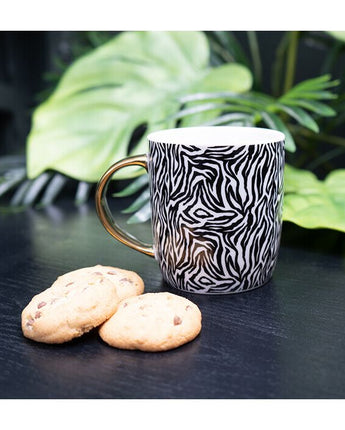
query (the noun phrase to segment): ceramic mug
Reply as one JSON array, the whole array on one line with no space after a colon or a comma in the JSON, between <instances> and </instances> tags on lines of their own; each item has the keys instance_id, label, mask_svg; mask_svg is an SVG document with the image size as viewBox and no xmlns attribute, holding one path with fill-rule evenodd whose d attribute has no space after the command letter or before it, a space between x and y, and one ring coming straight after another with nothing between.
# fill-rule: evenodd
<instances>
[{"instance_id":1,"label":"ceramic mug","mask_svg":"<svg viewBox=\"0 0 345 430\"><path fill-rule=\"evenodd\" d=\"M263 285L270 280L277 260L281 234L282 220L284 153L284 134L276 130L248 127L190 127L157 131L148 135L149 147L148 155L131 156L112 165L99 181L96 193L96 205L98 216L109 233L118 240L136 250L156 258L158 262L164 279L169 285L188 292L212 294L222 294L248 291ZM109 209L106 198L107 187L112 176L120 168L136 165L144 167L149 175L153 239L153 246L144 243L128 234L116 224Z\"/></svg>"}]
</instances>

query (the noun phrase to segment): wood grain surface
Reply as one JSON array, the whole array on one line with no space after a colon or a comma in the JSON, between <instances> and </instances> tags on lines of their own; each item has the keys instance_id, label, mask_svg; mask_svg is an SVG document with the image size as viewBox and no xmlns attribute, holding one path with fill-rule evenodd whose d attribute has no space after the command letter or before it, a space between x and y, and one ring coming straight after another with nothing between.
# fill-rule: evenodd
<instances>
[{"instance_id":1,"label":"wood grain surface","mask_svg":"<svg viewBox=\"0 0 345 430\"><path fill-rule=\"evenodd\" d=\"M127 398L186 398L345 398L345 262L342 243L345 235L324 231L305 232L292 226L284 227L282 247L273 280L265 286L251 292L224 296L207 296L184 294L170 288L162 282L158 266L154 259L138 253L117 242L109 236L99 222L92 204L79 208L67 201L45 210L31 210L21 213L0 216L0 311L1 319L0 342L0 398ZM63 345L44 345L27 340L21 335L20 314L33 295L47 288L59 275L78 268L100 263L136 271L144 280L147 292L169 291L189 298L199 306L203 315L203 328L200 335L192 342L172 351L157 353L118 350L104 344L95 331ZM129 226L131 233L147 241L151 239L150 226L146 224ZM322 236L329 245L326 251L317 248ZM297 242L292 240L292 232L300 236Z\"/></svg>"}]
</instances>

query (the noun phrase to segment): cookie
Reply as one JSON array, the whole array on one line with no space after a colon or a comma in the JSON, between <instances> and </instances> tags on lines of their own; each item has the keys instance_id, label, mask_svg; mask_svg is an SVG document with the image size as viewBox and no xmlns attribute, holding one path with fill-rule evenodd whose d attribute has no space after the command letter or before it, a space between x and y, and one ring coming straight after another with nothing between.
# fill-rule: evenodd
<instances>
[{"instance_id":1,"label":"cookie","mask_svg":"<svg viewBox=\"0 0 345 430\"><path fill-rule=\"evenodd\" d=\"M22 330L25 337L39 342L50 343L62 343L78 337L104 322L116 311L119 301L116 285L101 274L97 273L86 274L82 272L76 276L67 274L61 277L50 287L34 297L22 312Z\"/></svg>"},{"instance_id":2,"label":"cookie","mask_svg":"<svg viewBox=\"0 0 345 430\"><path fill-rule=\"evenodd\" d=\"M123 300L119 305L116 313L99 328L100 337L111 346L123 349L136 349L144 351L164 351L178 347L192 340L200 333L202 316L198 307L188 299L166 292L159 293L148 293L127 299Z\"/></svg>"},{"instance_id":3,"label":"cookie","mask_svg":"<svg viewBox=\"0 0 345 430\"><path fill-rule=\"evenodd\" d=\"M95 266L82 268L68 273L59 277L55 283L57 284L61 283L64 284L68 280L70 282L77 279L81 276L91 275L96 273L112 282L116 285L117 293L120 300L133 296L141 294L144 292L144 283L140 276L135 272L108 266L97 265Z\"/></svg>"}]
</instances>

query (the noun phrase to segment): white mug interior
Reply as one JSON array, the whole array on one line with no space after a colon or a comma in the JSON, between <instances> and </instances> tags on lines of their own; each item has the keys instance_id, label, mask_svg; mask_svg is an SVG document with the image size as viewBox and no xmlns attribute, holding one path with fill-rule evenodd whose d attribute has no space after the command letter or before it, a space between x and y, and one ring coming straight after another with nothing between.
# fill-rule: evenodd
<instances>
[{"instance_id":1,"label":"white mug interior","mask_svg":"<svg viewBox=\"0 0 345 430\"><path fill-rule=\"evenodd\" d=\"M219 126L207 126L203 127L185 127L162 130L153 132L148 135L148 140L154 142L181 145L191 145L200 147L221 146L233 146L254 145L267 144L277 142L281 142L285 140L285 135L279 131L265 128L251 127Z\"/></svg>"}]
</instances>

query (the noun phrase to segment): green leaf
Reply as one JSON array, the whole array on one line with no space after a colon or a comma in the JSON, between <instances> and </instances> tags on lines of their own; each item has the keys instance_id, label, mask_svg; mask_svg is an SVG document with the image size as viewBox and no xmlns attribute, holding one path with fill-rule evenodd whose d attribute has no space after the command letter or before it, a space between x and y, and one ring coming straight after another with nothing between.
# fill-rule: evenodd
<instances>
[{"instance_id":1,"label":"green leaf","mask_svg":"<svg viewBox=\"0 0 345 430\"><path fill-rule=\"evenodd\" d=\"M68 181L67 177L60 174L55 174L51 181L49 183L43 195L39 205L40 206L42 207L50 205L61 191L62 189Z\"/></svg>"},{"instance_id":2,"label":"green leaf","mask_svg":"<svg viewBox=\"0 0 345 430\"><path fill-rule=\"evenodd\" d=\"M304 91L294 92L290 91L280 98L281 103L285 103L285 99L286 100L294 98L317 100L329 100L337 98L337 95L332 93L328 91Z\"/></svg>"},{"instance_id":3,"label":"green leaf","mask_svg":"<svg viewBox=\"0 0 345 430\"><path fill-rule=\"evenodd\" d=\"M209 71L197 86L198 92L221 91L225 90L231 92L240 93L248 91L251 87L253 82L252 76L249 70L243 65L235 63L229 63L209 70Z\"/></svg>"},{"instance_id":4,"label":"green leaf","mask_svg":"<svg viewBox=\"0 0 345 430\"><path fill-rule=\"evenodd\" d=\"M253 115L249 115L244 113L232 113L228 114L222 115L214 119L209 121L202 124L204 126L213 126L223 124L223 125L233 123L233 122L250 123L252 126L253 124L254 119Z\"/></svg>"},{"instance_id":5,"label":"green leaf","mask_svg":"<svg viewBox=\"0 0 345 430\"><path fill-rule=\"evenodd\" d=\"M238 63L243 64L248 67L250 65L247 57L241 45L236 38L231 32L227 31L213 31L212 34L220 43L225 49L228 54L232 56L232 60Z\"/></svg>"},{"instance_id":6,"label":"green leaf","mask_svg":"<svg viewBox=\"0 0 345 430\"><path fill-rule=\"evenodd\" d=\"M283 101L285 105L298 106L310 111L326 117L334 116L337 114L336 111L324 103L313 100L295 99L287 99Z\"/></svg>"},{"instance_id":7,"label":"green leaf","mask_svg":"<svg viewBox=\"0 0 345 430\"><path fill-rule=\"evenodd\" d=\"M151 217L151 206L149 200L146 204L133 215L128 219L127 223L130 224L142 223L148 221Z\"/></svg>"},{"instance_id":8,"label":"green leaf","mask_svg":"<svg viewBox=\"0 0 345 430\"><path fill-rule=\"evenodd\" d=\"M303 126L317 133L319 132L319 127L315 120L305 111L299 107L285 106L287 105L282 104L278 104L276 105L278 109L285 112L293 118L299 123Z\"/></svg>"},{"instance_id":9,"label":"green leaf","mask_svg":"<svg viewBox=\"0 0 345 430\"><path fill-rule=\"evenodd\" d=\"M285 147L287 151L293 152L296 150L296 146L293 138L290 132L286 126L280 118L276 115L274 113L262 111L260 113L264 122L269 128L283 132L285 136Z\"/></svg>"},{"instance_id":10,"label":"green leaf","mask_svg":"<svg viewBox=\"0 0 345 430\"><path fill-rule=\"evenodd\" d=\"M188 107L177 114L179 118L183 118L182 126L199 125L214 125L224 123L224 121L218 121L218 117L225 111L240 112L246 112L252 116L256 112L254 111L264 109L275 100L268 96L258 93L238 93L219 91L220 92L206 93L200 93L190 94L181 98L180 101L187 104ZM189 118L185 118L186 115L192 115ZM248 117L245 122L248 123ZM214 101L213 105L210 101Z\"/></svg>"},{"instance_id":11,"label":"green leaf","mask_svg":"<svg viewBox=\"0 0 345 430\"><path fill-rule=\"evenodd\" d=\"M17 168L24 168L25 166L25 158L24 156L12 155L8 155L4 156L0 156L0 175L9 171L10 170Z\"/></svg>"},{"instance_id":12,"label":"green leaf","mask_svg":"<svg viewBox=\"0 0 345 430\"><path fill-rule=\"evenodd\" d=\"M339 85L340 81L338 80L331 81L331 75L327 74L321 76L303 81L295 85L287 94L294 94L299 92L312 91L322 90L325 89Z\"/></svg>"},{"instance_id":13,"label":"green leaf","mask_svg":"<svg viewBox=\"0 0 345 430\"><path fill-rule=\"evenodd\" d=\"M327 31L327 33L334 37L336 39L342 42L345 42L345 31Z\"/></svg>"},{"instance_id":14,"label":"green leaf","mask_svg":"<svg viewBox=\"0 0 345 430\"><path fill-rule=\"evenodd\" d=\"M11 189L24 180L26 176L26 173L25 168L15 168L6 172L4 176L0 177L0 196L4 194Z\"/></svg>"},{"instance_id":15,"label":"green leaf","mask_svg":"<svg viewBox=\"0 0 345 430\"><path fill-rule=\"evenodd\" d=\"M215 120L217 123L217 119L223 112L237 112L235 113L243 112L249 114L253 114L253 109L246 106L239 105L233 104L213 104L204 104L198 105L184 109L179 112L172 117L175 119L183 119L182 126L192 126L210 124Z\"/></svg>"},{"instance_id":16,"label":"green leaf","mask_svg":"<svg viewBox=\"0 0 345 430\"><path fill-rule=\"evenodd\" d=\"M78 185L76 193L75 200L76 205L82 205L87 202L92 186L92 184L84 181L80 181Z\"/></svg>"},{"instance_id":17,"label":"green leaf","mask_svg":"<svg viewBox=\"0 0 345 430\"><path fill-rule=\"evenodd\" d=\"M31 180L25 180L16 190L14 194L11 199L10 203L10 207L23 206L23 200L32 182Z\"/></svg>"},{"instance_id":18,"label":"green leaf","mask_svg":"<svg viewBox=\"0 0 345 430\"><path fill-rule=\"evenodd\" d=\"M149 183L149 178L147 174L144 174L139 177L131 182L129 185L122 190L118 192L112 194L113 197L126 197L134 194Z\"/></svg>"},{"instance_id":19,"label":"green leaf","mask_svg":"<svg viewBox=\"0 0 345 430\"><path fill-rule=\"evenodd\" d=\"M127 213L125 214L133 213L137 211L147 203L150 199L150 192L149 188L146 188L139 196L129 207L122 211L122 213Z\"/></svg>"},{"instance_id":20,"label":"green leaf","mask_svg":"<svg viewBox=\"0 0 345 430\"><path fill-rule=\"evenodd\" d=\"M180 98L180 103L197 102L203 102L211 100L221 102L230 102L248 106L258 109L262 109L275 102L276 100L268 95L256 92L240 93L233 93L229 92L219 91L220 92L200 93L190 94Z\"/></svg>"},{"instance_id":21,"label":"green leaf","mask_svg":"<svg viewBox=\"0 0 345 430\"><path fill-rule=\"evenodd\" d=\"M45 172L40 175L30 183L30 185L23 199L23 204L26 206L32 205L37 197L51 177L51 173Z\"/></svg>"},{"instance_id":22,"label":"green leaf","mask_svg":"<svg viewBox=\"0 0 345 430\"><path fill-rule=\"evenodd\" d=\"M246 91L252 82L250 72L242 65L221 66L219 71L209 68L209 48L205 34L201 32L187 32L124 32L93 51L77 60L64 74L56 90L46 102L37 108L33 116L33 126L27 142L28 166L28 175L32 179L48 169L52 169L81 181L96 182L107 168L115 162L129 155L146 152L147 147L146 135L156 129L175 127L175 121L166 119L180 109L178 98L197 89L216 91ZM133 133L140 125L146 125L146 131L129 153L129 144ZM137 176L138 170L129 168L120 172L118 178Z\"/></svg>"},{"instance_id":23,"label":"green leaf","mask_svg":"<svg viewBox=\"0 0 345 430\"><path fill-rule=\"evenodd\" d=\"M328 175L324 181L319 181L314 174L306 170L301 170L286 164L285 171L285 188L283 220L292 222L305 228L328 228L345 232L345 169L335 170Z\"/></svg>"},{"instance_id":24,"label":"green leaf","mask_svg":"<svg viewBox=\"0 0 345 430\"><path fill-rule=\"evenodd\" d=\"M194 89L197 90L197 94L213 92L213 93L222 92L230 93L234 99L236 94L248 91L252 85L252 77L250 72L247 68L240 64L230 63L209 70L209 71L202 80L198 82ZM181 126L185 127L198 125L216 118L222 111L221 107L212 109L204 109L200 106L196 106L196 103L186 103L185 109L197 109L187 116L189 117L184 117ZM194 96L193 91L187 96L191 98Z\"/></svg>"},{"instance_id":25,"label":"green leaf","mask_svg":"<svg viewBox=\"0 0 345 430\"><path fill-rule=\"evenodd\" d=\"M168 117L169 120L175 120L187 117L191 115L193 115L205 112L213 112L213 111L218 113L227 108L228 105L224 103L223 104L219 103L205 103L203 104L193 105L184 109L181 110Z\"/></svg>"}]
</instances>

